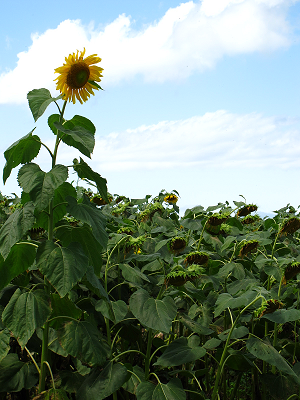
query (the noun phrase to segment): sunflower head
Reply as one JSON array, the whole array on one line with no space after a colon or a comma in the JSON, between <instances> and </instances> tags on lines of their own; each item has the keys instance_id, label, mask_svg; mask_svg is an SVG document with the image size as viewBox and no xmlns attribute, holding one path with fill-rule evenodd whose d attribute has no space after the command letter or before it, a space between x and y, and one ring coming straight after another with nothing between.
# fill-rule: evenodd
<instances>
[{"instance_id":1,"label":"sunflower head","mask_svg":"<svg viewBox=\"0 0 300 400\"><path fill-rule=\"evenodd\" d=\"M97 90L101 87L95 82L100 82L101 80L103 68L92 64L98 64L101 60L96 54L83 58L85 53L85 49L79 54L78 49L76 54L74 53L65 58L65 62L62 66L55 69L55 73L60 75L55 79L56 83L56 87L62 94L64 100L72 101L75 105L76 99L82 104L82 103L87 101L91 94L94 95L93 90Z\"/></svg>"},{"instance_id":2,"label":"sunflower head","mask_svg":"<svg viewBox=\"0 0 300 400\"><path fill-rule=\"evenodd\" d=\"M248 215L254 211L257 211L257 205L253 204L249 204L238 210L237 215L239 217L243 217Z\"/></svg>"},{"instance_id":3,"label":"sunflower head","mask_svg":"<svg viewBox=\"0 0 300 400\"><path fill-rule=\"evenodd\" d=\"M176 204L178 200L178 196L175 196L177 195L170 193L172 194L168 194L164 197L164 201L169 204Z\"/></svg>"},{"instance_id":4,"label":"sunflower head","mask_svg":"<svg viewBox=\"0 0 300 400\"><path fill-rule=\"evenodd\" d=\"M280 235L282 234L286 235L295 233L299 228L300 230L300 221L299 219L295 217L291 217L285 221L280 231Z\"/></svg>"},{"instance_id":5,"label":"sunflower head","mask_svg":"<svg viewBox=\"0 0 300 400\"><path fill-rule=\"evenodd\" d=\"M167 246L170 252L176 255L182 252L185 248L187 244L186 240L182 237L176 236L177 237L173 237L168 243Z\"/></svg>"},{"instance_id":6,"label":"sunflower head","mask_svg":"<svg viewBox=\"0 0 300 400\"><path fill-rule=\"evenodd\" d=\"M300 263L298 262L294 262L286 267L284 273L284 275L282 279L282 283L286 285L287 281L293 278L298 274L300 273Z\"/></svg>"},{"instance_id":7,"label":"sunflower head","mask_svg":"<svg viewBox=\"0 0 300 400\"><path fill-rule=\"evenodd\" d=\"M277 310L282 308L283 307L283 303L276 299L272 299L264 301L263 302L260 308L256 310L255 309L254 315L259 318L267 314L269 314L274 312Z\"/></svg>"},{"instance_id":8,"label":"sunflower head","mask_svg":"<svg viewBox=\"0 0 300 400\"><path fill-rule=\"evenodd\" d=\"M207 264L209 260L209 256L207 253L203 252L196 251L188 254L184 260L184 263L189 266L194 264L197 265L205 265Z\"/></svg>"},{"instance_id":9,"label":"sunflower head","mask_svg":"<svg viewBox=\"0 0 300 400\"><path fill-rule=\"evenodd\" d=\"M257 251L257 246L258 248L259 242L256 240L250 240L246 242L240 247L239 257L243 258L249 253L251 253Z\"/></svg>"}]
</instances>

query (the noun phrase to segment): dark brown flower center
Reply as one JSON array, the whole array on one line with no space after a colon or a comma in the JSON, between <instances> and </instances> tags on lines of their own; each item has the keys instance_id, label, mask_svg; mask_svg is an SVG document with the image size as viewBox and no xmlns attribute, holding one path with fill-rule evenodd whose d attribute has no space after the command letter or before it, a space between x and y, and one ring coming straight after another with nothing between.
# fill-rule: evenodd
<instances>
[{"instance_id":1,"label":"dark brown flower center","mask_svg":"<svg viewBox=\"0 0 300 400\"><path fill-rule=\"evenodd\" d=\"M83 62L78 62L80 63L73 64L70 68L69 72L67 76L67 82L66 82L69 87L73 89L79 89L83 87L87 82L89 78L90 74L90 71L88 66Z\"/></svg>"}]
</instances>

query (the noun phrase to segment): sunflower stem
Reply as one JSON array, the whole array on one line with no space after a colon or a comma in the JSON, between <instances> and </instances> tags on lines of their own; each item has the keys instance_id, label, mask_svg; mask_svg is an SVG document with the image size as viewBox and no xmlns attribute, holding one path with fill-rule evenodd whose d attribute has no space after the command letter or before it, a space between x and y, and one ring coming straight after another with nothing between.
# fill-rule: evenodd
<instances>
[{"instance_id":1,"label":"sunflower stem","mask_svg":"<svg viewBox=\"0 0 300 400\"><path fill-rule=\"evenodd\" d=\"M47 366L51 369L48 358L49 323L47 320L43 327L42 351L41 356L41 365L39 377L39 391L40 393L44 391L45 387L47 371ZM48 240L52 242L53 240L53 200L51 200L49 205L48 224ZM57 136L53 154L52 157L52 170L56 163L57 152L60 141L59 135L57 130ZM48 297L51 292L51 286L46 277L44 277L45 291ZM63 115L66 107L67 101L65 101L62 110L60 114L60 124L63 120Z\"/></svg>"}]
</instances>

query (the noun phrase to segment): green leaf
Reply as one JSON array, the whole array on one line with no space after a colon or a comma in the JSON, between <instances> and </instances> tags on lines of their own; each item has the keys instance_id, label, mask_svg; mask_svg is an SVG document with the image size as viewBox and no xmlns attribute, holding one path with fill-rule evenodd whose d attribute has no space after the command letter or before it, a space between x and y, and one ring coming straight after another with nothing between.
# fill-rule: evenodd
<instances>
[{"instance_id":1,"label":"green leaf","mask_svg":"<svg viewBox=\"0 0 300 400\"><path fill-rule=\"evenodd\" d=\"M32 202L26 203L22 209L17 209L6 221L0 230L0 252L5 260L6 256L7 257L13 245L19 241L27 232L33 225L35 220L34 213L34 206Z\"/></svg>"},{"instance_id":2,"label":"green leaf","mask_svg":"<svg viewBox=\"0 0 300 400\"><path fill-rule=\"evenodd\" d=\"M71 121L67 121L64 125L58 122L54 122L53 125L57 128L59 132L59 136L64 143L79 150L83 154L91 159L91 154L94 150L95 142L94 133L84 127L79 125L75 126Z\"/></svg>"},{"instance_id":3,"label":"green leaf","mask_svg":"<svg viewBox=\"0 0 300 400\"><path fill-rule=\"evenodd\" d=\"M73 321L73 320L65 324L64 328L59 333L60 343L67 353L75 357L77 357L91 366L96 365L102 365L105 361L110 349L105 341L100 337L98 329L88 321Z\"/></svg>"},{"instance_id":4,"label":"green leaf","mask_svg":"<svg viewBox=\"0 0 300 400\"><path fill-rule=\"evenodd\" d=\"M83 252L79 243L72 243L67 247L61 247L51 241L44 241L39 247L37 253L37 266L39 269L46 277L58 292L61 297L64 297L72 288L84 275L88 267L88 257Z\"/></svg>"},{"instance_id":5,"label":"green leaf","mask_svg":"<svg viewBox=\"0 0 300 400\"><path fill-rule=\"evenodd\" d=\"M101 400L106 398L119 389L130 377L128 373L127 369L124 365L118 364L114 364L110 362L101 372L95 369L86 379L82 385L79 389L77 393L77 398L84 400L89 400L94 399Z\"/></svg>"},{"instance_id":6,"label":"green leaf","mask_svg":"<svg viewBox=\"0 0 300 400\"><path fill-rule=\"evenodd\" d=\"M61 99L62 97L61 95L55 98L52 98L50 93L48 89L42 88L40 89L35 89L31 91L27 94L28 103L35 121L36 122L39 117L42 116L49 104L54 101Z\"/></svg>"},{"instance_id":7,"label":"green leaf","mask_svg":"<svg viewBox=\"0 0 300 400\"><path fill-rule=\"evenodd\" d=\"M68 204L67 208L67 212L74 217L79 220L91 226L93 234L95 238L101 245L105 250L107 245L108 239L108 235L105 229L106 219L100 210L95 207L89 200L87 196L83 196L83 203L77 203L76 199L71 197L67 197Z\"/></svg>"},{"instance_id":8,"label":"green leaf","mask_svg":"<svg viewBox=\"0 0 300 400\"><path fill-rule=\"evenodd\" d=\"M90 261L94 268L95 274L99 276L101 270L102 264L102 247L95 238L89 225L85 224L83 226L79 226L63 225L59 226L56 231L56 236L62 243L64 247L68 246L72 242L76 242L80 243L85 253L89 257L89 261Z\"/></svg>"},{"instance_id":9,"label":"green leaf","mask_svg":"<svg viewBox=\"0 0 300 400\"><path fill-rule=\"evenodd\" d=\"M104 317L105 317L111 320L116 324L123 320L126 315L128 312L128 307L126 303L124 301L120 300L109 302L105 300L101 299L95 304L95 310L102 313Z\"/></svg>"},{"instance_id":10,"label":"green leaf","mask_svg":"<svg viewBox=\"0 0 300 400\"><path fill-rule=\"evenodd\" d=\"M86 273L87 282L86 280L85 285L94 293L98 296L98 297L107 299L108 301L108 295L103 287L100 282L98 278L95 274L93 269L90 265Z\"/></svg>"},{"instance_id":11,"label":"green leaf","mask_svg":"<svg viewBox=\"0 0 300 400\"><path fill-rule=\"evenodd\" d=\"M162 299L164 300L159 300L152 298L144 289L140 289L131 296L129 303L130 309L135 317L145 326L152 329L167 333L170 331L173 319L175 318L177 312L177 308L174 301L171 297L167 296Z\"/></svg>"},{"instance_id":12,"label":"green leaf","mask_svg":"<svg viewBox=\"0 0 300 400\"><path fill-rule=\"evenodd\" d=\"M164 351L162 355L158 359L154 365L158 365L164 367L170 367L180 365L186 363L192 362L203 357L206 353L206 350L203 348L198 346L196 347L191 347L188 342L186 338L182 337L173 341Z\"/></svg>"},{"instance_id":13,"label":"green leaf","mask_svg":"<svg viewBox=\"0 0 300 400\"><path fill-rule=\"evenodd\" d=\"M55 226L66 214L66 208L67 204L66 199L67 196L71 196L77 198L76 190L69 182L64 182L54 191L53 204L53 225ZM36 222L36 226L44 228L47 232L48 228L48 214L42 211L37 215ZM44 211L48 212L48 208Z\"/></svg>"},{"instance_id":14,"label":"green leaf","mask_svg":"<svg viewBox=\"0 0 300 400\"><path fill-rule=\"evenodd\" d=\"M249 304L256 297L257 293L253 291L249 290L248 291L244 293L238 297L234 298L228 293L224 293L220 294L216 302L216 307L214 312L215 316L216 317L220 315L225 309L229 307L232 309L243 307Z\"/></svg>"},{"instance_id":15,"label":"green leaf","mask_svg":"<svg viewBox=\"0 0 300 400\"><path fill-rule=\"evenodd\" d=\"M186 395L184 391L180 380L176 378L170 380L166 385L160 382L155 386L149 382L144 382L140 383L138 387L136 392L137 400L186 400Z\"/></svg>"},{"instance_id":16,"label":"green leaf","mask_svg":"<svg viewBox=\"0 0 300 400\"><path fill-rule=\"evenodd\" d=\"M8 392L20 392L23 388L28 389L32 388L37 383L38 379L38 372L33 364L25 363L19 361L18 355L14 353L9 353L0 363L0 385L1 391Z\"/></svg>"},{"instance_id":17,"label":"green leaf","mask_svg":"<svg viewBox=\"0 0 300 400\"><path fill-rule=\"evenodd\" d=\"M291 309L287 310L283 309L279 309L272 313L266 314L262 317L274 322L282 324L283 324L287 322L292 322L300 319L300 310L296 309Z\"/></svg>"},{"instance_id":18,"label":"green leaf","mask_svg":"<svg viewBox=\"0 0 300 400\"><path fill-rule=\"evenodd\" d=\"M89 167L87 163L86 163L80 157L80 162L75 158L73 161L73 167L74 169L77 173L79 178L88 180L96 183L97 189L102 197L107 203L109 202L107 194L107 181L106 179L101 177L101 175L95 172Z\"/></svg>"},{"instance_id":19,"label":"green leaf","mask_svg":"<svg viewBox=\"0 0 300 400\"><path fill-rule=\"evenodd\" d=\"M128 282L139 283L141 279L145 281L150 282L149 278L138 269L136 268L132 268L130 265L126 264L120 264L119 267L121 269L124 279L128 281Z\"/></svg>"},{"instance_id":20,"label":"green leaf","mask_svg":"<svg viewBox=\"0 0 300 400\"><path fill-rule=\"evenodd\" d=\"M0 331L0 362L8 353L10 349L10 333L8 329L6 328Z\"/></svg>"},{"instance_id":21,"label":"green leaf","mask_svg":"<svg viewBox=\"0 0 300 400\"><path fill-rule=\"evenodd\" d=\"M246 346L248 351L256 357L274 366L284 373L292 377L295 382L299 385L300 383L300 379L285 360L280 354L268 341L264 341L258 338L254 338L247 339Z\"/></svg>"},{"instance_id":22,"label":"green leaf","mask_svg":"<svg viewBox=\"0 0 300 400\"><path fill-rule=\"evenodd\" d=\"M32 135L32 132L36 129L34 128L31 132L17 141L12 144L4 153L6 161L3 172L3 179L4 185L13 168L17 167L20 164L24 164L29 162L37 156L40 150L41 144L40 139L37 135Z\"/></svg>"},{"instance_id":23,"label":"green leaf","mask_svg":"<svg viewBox=\"0 0 300 400\"><path fill-rule=\"evenodd\" d=\"M186 315L180 314L179 319L186 327L192 331L201 335L207 335L213 332L211 329L196 322L190 318Z\"/></svg>"},{"instance_id":24,"label":"green leaf","mask_svg":"<svg viewBox=\"0 0 300 400\"><path fill-rule=\"evenodd\" d=\"M69 319L64 317L70 317L74 319L79 319L82 314L82 310L77 307L68 297L61 298L58 294L52 292L51 297L51 304L52 312L49 319L60 317L50 323L53 328L58 329L65 320L69 321Z\"/></svg>"},{"instance_id":25,"label":"green leaf","mask_svg":"<svg viewBox=\"0 0 300 400\"><path fill-rule=\"evenodd\" d=\"M137 365L136 365L132 367L132 372L136 375L130 374L130 379L126 382L123 385L123 387L126 391L135 395L136 393L137 386L141 383L139 382L145 381L145 373L143 369ZM139 379L136 378L138 377Z\"/></svg>"},{"instance_id":26,"label":"green leaf","mask_svg":"<svg viewBox=\"0 0 300 400\"><path fill-rule=\"evenodd\" d=\"M2 317L3 322L9 330L13 332L14 336L18 341L21 347L23 348L33 334L36 328L41 327L46 321L50 314L51 310L48 303L48 297L44 290L39 289L34 291L22 293L19 287L14 293L3 312Z\"/></svg>"},{"instance_id":27,"label":"green leaf","mask_svg":"<svg viewBox=\"0 0 300 400\"><path fill-rule=\"evenodd\" d=\"M36 253L36 248L33 244L29 243L19 243L21 244L16 244L11 248L10 252L4 261L0 255L0 274L1 278L0 283L0 290L2 289L11 282L11 280L31 267L35 259Z\"/></svg>"},{"instance_id":28,"label":"green leaf","mask_svg":"<svg viewBox=\"0 0 300 400\"><path fill-rule=\"evenodd\" d=\"M67 129L69 129L74 126L79 126L84 128L92 134L94 135L96 131L96 129L93 123L88 119L84 117L77 115L75 115L72 119L67 121L64 125Z\"/></svg>"},{"instance_id":29,"label":"green leaf","mask_svg":"<svg viewBox=\"0 0 300 400\"><path fill-rule=\"evenodd\" d=\"M60 115L58 114L53 114L49 116L48 121L48 125L52 132L56 135L57 133L57 129L54 124L54 123L59 121L60 119Z\"/></svg>"},{"instance_id":30,"label":"green leaf","mask_svg":"<svg viewBox=\"0 0 300 400\"><path fill-rule=\"evenodd\" d=\"M68 177L68 167L61 165L55 165L53 169L47 173L43 172L38 165L33 163L29 163L24 165L19 171L18 175L18 179L19 185L23 188L25 192L29 193L32 200L36 206L37 210L42 210L47 207L54 196L55 189L65 182Z\"/></svg>"},{"instance_id":31,"label":"green leaf","mask_svg":"<svg viewBox=\"0 0 300 400\"><path fill-rule=\"evenodd\" d=\"M232 332L231 339L238 339L243 337L249 334L249 331L247 327L245 326L239 326L241 327L234 328ZM228 336L229 333L231 329L228 329L217 336L223 341L227 340Z\"/></svg>"}]
</instances>

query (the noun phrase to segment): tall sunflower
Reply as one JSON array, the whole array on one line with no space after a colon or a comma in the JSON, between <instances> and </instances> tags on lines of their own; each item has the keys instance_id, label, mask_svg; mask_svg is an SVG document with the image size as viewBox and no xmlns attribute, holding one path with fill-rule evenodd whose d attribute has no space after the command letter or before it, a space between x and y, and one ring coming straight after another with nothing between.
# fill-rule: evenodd
<instances>
[{"instance_id":1,"label":"tall sunflower","mask_svg":"<svg viewBox=\"0 0 300 400\"><path fill-rule=\"evenodd\" d=\"M81 104L87 101L91 94L94 95L93 89L98 90L100 87L94 82L100 82L101 80L103 68L92 64L100 63L101 59L95 54L89 56L84 59L85 49L79 54L78 49L76 54L74 53L65 58L66 63L62 66L55 69L55 73L61 74L55 79L56 83L56 88L64 95L63 99L71 101L75 104L77 98Z\"/></svg>"}]
</instances>

